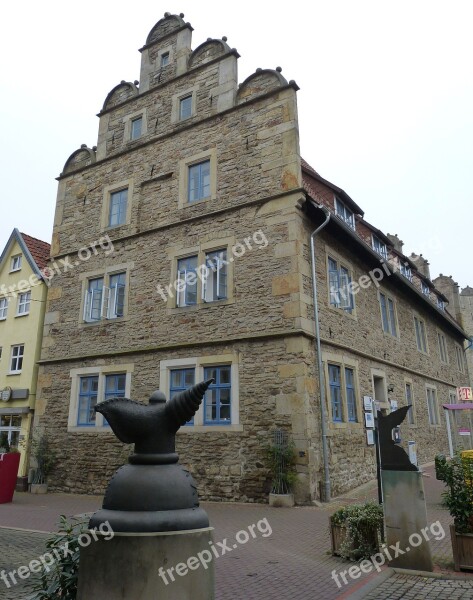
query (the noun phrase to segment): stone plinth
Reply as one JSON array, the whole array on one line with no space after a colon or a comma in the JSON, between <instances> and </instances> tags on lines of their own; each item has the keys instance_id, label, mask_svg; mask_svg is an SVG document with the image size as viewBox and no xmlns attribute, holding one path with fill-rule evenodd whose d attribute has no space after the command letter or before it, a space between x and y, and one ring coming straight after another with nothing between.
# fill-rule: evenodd
<instances>
[{"instance_id":1,"label":"stone plinth","mask_svg":"<svg viewBox=\"0 0 473 600\"><path fill-rule=\"evenodd\" d=\"M214 600L214 556L211 550L212 534L213 527L199 530L141 534L116 533L112 539L107 540L102 536L80 551L80 573L88 575L79 578L79 586L77 600L177 600Z\"/></svg>"},{"instance_id":2,"label":"stone plinth","mask_svg":"<svg viewBox=\"0 0 473 600\"><path fill-rule=\"evenodd\" d=\"M429 542L424 538L423 529L428 538L433 537L428 526L427 519L423 481L421 472L413 471L399 471L381 470L386 532L386 544L393 559L388 564L393 567L425 571L433 571L433 567Z\"/></svg>"}]
</instances>

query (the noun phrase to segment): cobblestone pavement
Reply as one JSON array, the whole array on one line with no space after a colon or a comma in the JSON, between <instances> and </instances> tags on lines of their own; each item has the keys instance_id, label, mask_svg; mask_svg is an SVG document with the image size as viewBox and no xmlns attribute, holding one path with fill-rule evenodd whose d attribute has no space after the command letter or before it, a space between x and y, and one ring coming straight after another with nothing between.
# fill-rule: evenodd
<instances>
[{"instance_id":1,"label":"cobblestone pavement","mask_svg":"<svg viewBox=\"0 0 473 600\"><path fill-rule=\"evenodd\" d=\"M360 596L365 600L473 600L473 582L469 581L455 580L448 580L401 574L395 574L376 587L376 589L367 595Z\"/></svg>"},{"instance_id":2,"label":"cobblestone pavement","mask_svg":"<svg viewBox=\"0 0 473 600\"><path fill-rule=\"evenodd\" d=\"M17 569L21 566L28 565L31 560L39 556L45 552L44 545L48 535L43 533L0 528L0 561L1 567L7 574ZM14 575L17 585L13 585L13 580L7 577L7 581L10 583L11 587L7 587L3 580L0 583L0 600L14 600L26 598L31 592L27 590L27 584L31 581L31 577L26 580L22 580Z\"/></svg>"},{"instance_id":3,"label":"cobblestone pavement","mask_svg":"<svg viewBox=\"0 0 473 600\"><path fill-rule=\"evenodd\" d=\"M341 505L374 497L377 491L371 485L322 507L298 507L291 509L277 509L261 504L202 503L214 528L214 542L221 542L226 538L231 549L215 560L216 578L216 600L343 600L351 598L371 600L422 599L473 599L473 576L463 582L430 579L397 574L390 577L388 570L382 573L387 580L380 583L376 591L363 591L364 586L375 584L380 576L371 573L338 588L332 577L332 571L345 571L351 564L330 555L328 516ZM88 513L100 507L102 498L56 494L40 497L29 494L16 494L12 505L0 505L0 569L10 570L26 564L44 552L45 534L11 530L3 527L29 528L44 531L54 530L60 514L70 515ZM432 542L432 551L439 575L448 576L451 572L452 559L448 525L450 521L448 513L440 504L443 485L435 480L432 469L428 469L424 477L429 523L440 520L446 532L445 539ZM7 590L0 579L0 600L23 600L27 597L23 589L18 587ZM238 543L238 532L249 531L249 526L260 522L265 533L268 523L272 533L266 537L256 528L256 538L250 536L246 543Z\"/></svg>"}]
</instances>

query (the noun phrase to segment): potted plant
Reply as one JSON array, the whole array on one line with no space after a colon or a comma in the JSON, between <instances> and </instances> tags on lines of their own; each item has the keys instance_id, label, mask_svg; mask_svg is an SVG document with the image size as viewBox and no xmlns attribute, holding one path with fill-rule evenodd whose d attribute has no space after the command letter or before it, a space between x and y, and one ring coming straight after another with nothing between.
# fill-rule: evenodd
<instances>
[{"instance_id":1,"label":"potted plant","mask_svg":"<svg viewBox=\"0 0 473 600\"><path fill-rule=\"evenodd\" d=\"M269 497L269 502L270 506L279 507L290 507L294 506L294 502L293 487L297 479L296 466L296 455L294 442L289 441L287 433L282 430L275 430L273 434L272 442L266 447L266 455L272 479L271 490Z\"/></svg>"},{"instance_id":2,"label":"potted plant","mask_svg":"<svg viewBox=\"0 0 473 600\"><path fill-rule=\"evenodd\" d=\"M11 447L8 441L8 436L6 433L2 433L0 437L0 503L8 503L12 502L14 492L16 485L20 459L20 454L16 447Z\"/></svg>"},{"instance_id":3,"label":"potted plant","mask_svg":"<svg viewBox=\"0 0 473 600\"><path fill-rule=\"evenodd\" d=\"M348 505L337 510L329 519L332 547L332 554L355 561L367 558L378 552L383 531L384 516L382 505L372 502Z\"/></svg>"},{"instance_id":4,"label":"potted plant","mask_svg":"<svg viewBox=\"0 0 473 600\"><path fill-rule=\"evenodd\" d=\"M473 570L473 458L457 455L448 462L444 455L436 455L435 460L436 477L447 485L447 490L443 492L444 501L454 521L450 529L455 570Z\"/></svg>"},{"instance_id":5,"label":"potted plant","mask_svg":"<svg viewBox=\"0 0 473 600\"><path fill-rule=\"evenodd\" d=\"M42 494L47 493L47 478L56 463L56 454L52 448L48 437L43 433L34 438L32 442L32 456L36 464L36 466L33 471L30 493L37 494Z\"/></svg>"}]
</instances>

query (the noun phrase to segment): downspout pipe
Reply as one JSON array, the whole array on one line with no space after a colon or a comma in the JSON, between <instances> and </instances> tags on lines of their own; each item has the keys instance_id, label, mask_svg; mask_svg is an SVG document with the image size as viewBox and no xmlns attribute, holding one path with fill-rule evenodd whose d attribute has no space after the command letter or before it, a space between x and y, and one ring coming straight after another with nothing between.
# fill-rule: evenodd
<instances>
[{"instance_id":1,"label":"downspout pipe","mask_svg":"<svg viewBox=\"0 0 473 600\"><path fill-rule=\"evenodd\" d=\"M317 356L320 394L320 410L322 443L322 449L324 473L323 494L322 501L327 502L331 502L331 487L329 467L326 403L324 374L323 370L321 348L318 304L317 295L316 260L315 253L315 237L328 223L330 219L330 212L324 207L319 207L324 211L326 218L324 222L316 229L312 233L310 237L311 260L312 276L312 282L315 329L315 347Z\"/></svg>"}]
</instances>

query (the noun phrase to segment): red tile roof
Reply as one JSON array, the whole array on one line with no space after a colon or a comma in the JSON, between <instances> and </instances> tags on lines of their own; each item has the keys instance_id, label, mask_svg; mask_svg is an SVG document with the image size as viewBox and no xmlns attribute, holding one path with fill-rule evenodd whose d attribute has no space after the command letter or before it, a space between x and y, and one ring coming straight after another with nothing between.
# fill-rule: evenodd
<instances>
[{"instance_id":1,"label":"red tile roof","mask_svg":"<svg viewBox=\"0 0 473 600\"><path fill-rule=\"evenodd\" d=\"M20 233L26 245L38 267L41 270L46 267L48 260L50 256L50 244L38 239L23 233Z\"/></svg>"}]
</instances>

